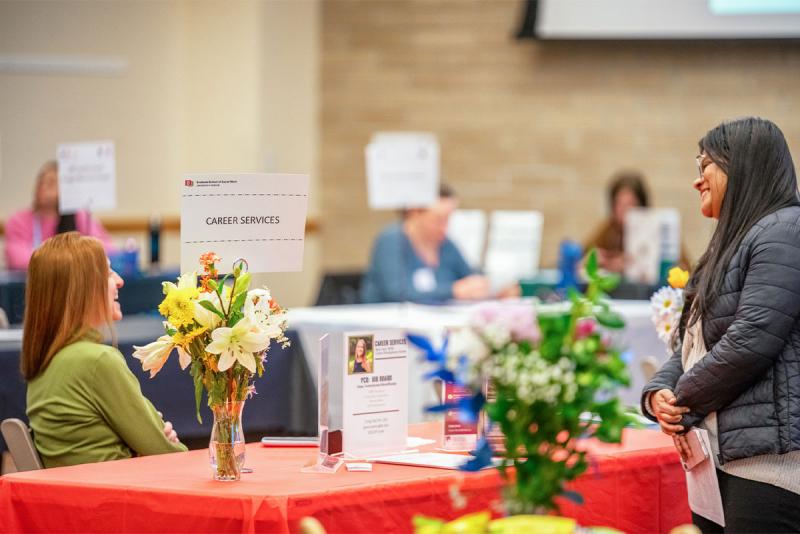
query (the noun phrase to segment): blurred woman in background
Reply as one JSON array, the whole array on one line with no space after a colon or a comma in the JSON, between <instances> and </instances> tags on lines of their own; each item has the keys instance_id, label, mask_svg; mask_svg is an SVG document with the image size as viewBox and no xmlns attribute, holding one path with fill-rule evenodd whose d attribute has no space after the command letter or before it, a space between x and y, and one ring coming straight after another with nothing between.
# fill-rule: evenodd
<instances>
[{"instance_id":1,"label":"blurred woman in background","mask_svg":"<svg viewBox=\"0 0 800 534\"><path fill-rule=\"evenodd\" d=\"M58 166L55 160L44 163L37 176L32 209L21 210L8 218L5 225L5 241L6 267L11 270L25 270L34 250L47 239L58 233L76 230L82 234L100 238L107 250L112 250L113 246L109 237L102 225L87 212L81 211L74 214L59 214Z\"/></svg>"},{"instance_id":2,"label":"blurred woman in background","mask_svg":"<svg viewBox=\"0 0 800 534\"><path fill-rule=\"evenodd\" d=\"M416 302L440 302L453 299L460 300L484 299L490 297L490 286L487 278L473 272L453 242L447 238L447 229L450 216L459 204L451 188L441 185L438 202L429 207L404 210L402 222L388 226L378 237L373 247L370 264L361 286L361 300L366 303L411 301Z\"/></svg>"},{"instance_id":3,"label":"blurred woman in background","mask_svg":"<svg viewBox=\"0 0 800 534\"><path fill-rule=\"evenodd\" d=\"M28 270L21 368L27 383L27 413L37 449L46 467L50 467L121 459L133 456L185 451L170 423L165 423L150 402L142 395L139 383L116 348L101 343L100 329L122 318L117 292L124 282L111 268L102 244L98 239L69 232L51 237L34 251Z\"/></svg>"},{"instance_id":4,"label":"blurred woman in background","mask_svg":"<svg viewBox=\"0 0 800 534\"><path fill-rule=\"evenodd\" d=\"M609 186L609 197L610 217L595 232L585 244L584 250L589 252L593 247L597 249L598 266L608 271L620 273L624 271L625 266L624 247L624 227L626 215L631 208L638 207L649 207L649 197L643 175L637 171L623 171L614 176Z\"/></svg>"}]
</instances>

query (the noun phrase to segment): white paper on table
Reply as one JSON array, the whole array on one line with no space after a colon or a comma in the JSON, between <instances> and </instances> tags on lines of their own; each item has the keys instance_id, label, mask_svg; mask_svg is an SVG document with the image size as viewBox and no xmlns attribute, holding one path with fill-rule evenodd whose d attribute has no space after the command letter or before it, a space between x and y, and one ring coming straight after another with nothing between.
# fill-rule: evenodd
<instances>
[{"instance_id":1,"label":"white paper on table","mask_svg":"<svg viewBox=\"0 0 800 534\"><path fill-rule=\"evenodd\" d=\"M116 172L114 143L110 141L73 143L59 144L57 148L59 196L59 212L64 213L74 213L80 210L98 211L114 209L116 205Z\"/></svg>"},{"instance_id":2,"label":"white paper on table","mask_svg":"<svg viewBox=\"0 0 800 534\"><path fill-rule=\"evenodd\" d=\"M440 150L438 141L433 134L406 132L376 133L365 149L369 206L373 209L394 209L430 206L438 200L440 165Z\"/></svg>"},{"instance_id":3,"label":"white paper on table","mask_svg":"<svg viewBox=\"0 0 800 534\"><path fill-rule=\"evenodd\" d=\"M400 454L383 456L371 460L376 463L383 463L445 469L457 470L473 457L468 455L433 452L424 453ZM493 459L491 464L482 468L485 469L498 465L499 460Z\"/></svg>"},{"instance_id":4,"label":"white paper on table","mask_svg":"<svg viewBox=\"0 0 800 534\"><path fill-rule=\"evenodd\" d=\"M451 214L448 224L447 235L454 243L470 267L475 270L481 270L483 266L483 257L487 233L487 216L483 210L456 210Z\"/></svg>"},{"instance_id":5,"label":"white paper on table","mask_svg":"<svg viewBox=\"0 0 800 534\"><path fill-rule=\"evenodd\" d=\"M348 472L372 472L372 464L368 462L349 462L345 464Z\"/></svg>"},{"instance_id":6,"label":"white paper on table","mask_svg":"<svg viewBox=\"0 0 800 534\"><path fill-rule=\"evenodd\" d=\"M711 457L686 472L688 496L690 508L693 512L714 522L721 526L725 527L724 515L715 464ZM704 429L694 429L697 433L707 451L712 451L708 431Z\"/></svg>"},{"instance_id":7,"label":"white paper on table","mask_svg":"<svg viewBox=\"0 0 800 534\"><path fill-rule=\"evenodd\" d=\"M435 440L412 436L408 436L406 442L406 447L411 448L415 448L435 443Z\"/></svg>"},{"instance_id":8,"label":"white paper on table","mask_svg":"<svg viewBox=\"0 0 800 534\"><path fill-rule=\"evenodd\" d=\"M198 259L201 254L212 251L222 259L217 267L222 274L231 272L233 262L240 258L246 259L251 273L302 271L303 253L309 182L309 175L255 173L251 174L210 174L185 174L182 189L181 220L181 271L186 272L199 269Z\"/></svg>"},{"instance_id":9,"label":"white paper on table","mask_svg":"<svg viewBox=\"0 0 800 534\"><path fill-rule=\"evenodd\" d=\"M537 211L496 210L491 214L485 263L485 273L490 279L493 291L498 291L522 278L534 276L538 272L543 228L543 214Z\"/></svg>"}]
</instances>

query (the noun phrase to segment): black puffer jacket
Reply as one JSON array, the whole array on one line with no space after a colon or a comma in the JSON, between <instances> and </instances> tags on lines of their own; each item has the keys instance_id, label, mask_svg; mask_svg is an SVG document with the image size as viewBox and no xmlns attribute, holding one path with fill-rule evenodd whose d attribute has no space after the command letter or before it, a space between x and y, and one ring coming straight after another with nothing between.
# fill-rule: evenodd
<instances>
[{"instance_id":1,"label":"black puffer jacket","mask_svg":"<svg viewBox=\"0 0 800 534\"><path fill-rule=\"evenodd\" d=\"M681 423L686 428L697 425L709 412L718 412L720 463L765 454L781 454L800 449L800 291L800 206L784 208L761 219L747 234L728 266L719 299L712 305L702 323L703 335L708 353L687 372L683 371L680 349L666 362L644 389L642 403L650 392L666 388L674 391L678 405L690 407L691 412L685 414Z\"/></svg>"}]
</instances>

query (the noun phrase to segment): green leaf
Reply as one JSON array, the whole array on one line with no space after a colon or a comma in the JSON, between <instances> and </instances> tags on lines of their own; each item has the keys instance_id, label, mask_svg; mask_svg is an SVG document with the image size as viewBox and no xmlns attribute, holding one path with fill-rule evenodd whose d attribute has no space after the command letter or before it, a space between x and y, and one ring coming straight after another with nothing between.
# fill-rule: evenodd
<instances>
[{"instance_id":1,"label":"green leaf","mask_svg":"<svg viewBox=\"0 0 800 534\"><path fill-rule=\"evenodd\" d=\"M625 327L625 323L622 317L618 314L610 310L602 310L597 313L596 316L597 321L602 325L608 328L615 329L620 329Z\"/></svg>"},{"instance_id":2,"label":"green leaf","mask_svg":"<svg viewBox=\"0 0 800 534\"><path fill-rule=\"evenodd\" d=\"M214 313L224 320L224 314L218 309L210 302L205 300L202 300L198 301L201 306L210 311Z\"/></svg>"},{"instance_id":3,"label":"green leaf","mask_svg":"<svg viewBox=\"0 0 800 534\"><path fill-rule=\"evenodd\" d=\"M192 364L191 371L194 383L195 398L196 406L196 416L199 423L202 424L202 419L200 413L200 407L202 396L203 385L202 378L202 372L199 364Z\"/></svg>"},{"instance_id":4,"label":"green leaf","mask_svg":"<svg viewBox=\"0 0 800 534\"><path fill-rule=\"evenodd\" d=\"M236 297L234 301L233 305L230 311L233 313L241 312L244 305L245 300L247 296L247 292L243 292Z\"/></svg>"},{"instance_id":5,"label":"green leaf","mask_svg":"<svg viewBox=\"0 0 800 534\"><path fill-rule=\"evenodd\" d=\"M589 253L586 263L586 270L587 276L591 279L596 279L598 272L598 266L597 253L596 249L592 249Z\"/></svg>"},{"instance_id":6,"label":"green leaf","mask_svg":"<svg viewBox=\"0 0 800 534\"><path fill-rule=\"evenodd\" d=\"M218 285L217 281L213 279L209 279L208 284L211 289L216 292L218 292Z\"/></svg>"},{"instance_id":7,"label":"green leaf","mask_svg":"<svg viewBox=\"0 0 800 534\"><path fill-rule=\"evenodd\" d=\"M581 295L575 288L571 287L567 289L567 296L569 301L573 303L573 305L578 303L582 296Z\"/></svg>"},{"instance_id":8,"label":"green leaf","mask_svg":"<svg viewBox=\"0 0 800 534\"><path fill-rule=\"evenodd\" d=\"M619 274L614 273L606 275L597 277L597 284L600 290L604 292L610 292L620 284L621 278Z\"/></svg>"},{"instance_id":9,"label":"green leaf","mask_svg":"<svg viewBox=\"0 0 800 534\"><path fill-rule=\"evenodd\" d=\"M226 274L223 278L218 284L217 289L217 293L220 297L222 295L222 291L226 281L230 278L231 274Z\"/></svg>"},{"instance_id":10,"label":"green leaf","mask_svg":"<svg viewBox=\"0 0 800 534\"><path fill-rule=\"evenodd\" d=\"M251 281L252 277L249 272L245 272L236 278L235 287L237 296L248 291Z\"/></svg>"},{"instance_id":11,"label":"green leaf","mask_svg":"<svg viewBox=\"0 0 800 534\"><path fill-rule=\"evenodd\" d=\"M227 325L232 328L233 327L243 318L243 314L242 313L238 311L234 311L229 318L227 322Z\"/></svg>"}]
</instances>

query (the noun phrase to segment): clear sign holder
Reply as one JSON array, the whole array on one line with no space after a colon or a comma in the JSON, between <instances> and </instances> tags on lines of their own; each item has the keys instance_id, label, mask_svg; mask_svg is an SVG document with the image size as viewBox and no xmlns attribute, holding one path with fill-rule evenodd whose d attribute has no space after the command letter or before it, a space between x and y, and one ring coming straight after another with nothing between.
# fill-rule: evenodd
<instances>
[{"instance_id":1,"label":"clear sign holder","mask_svg":"<svg viewBox=\"0 0 800 534\"><path fill-rule=\"evenodd\" d=\"M318 434L320 438L320 446L318 456L314 464L301 468L301 473L326 473L331 474L336 473L344 462L342 455L342 443L341 414L339 413L339 424L332 428L332 424L336 418L336 413L341 411L331 404L331 399L336 397L335 392L331 392L330 369L330 335L326 334L320 340L320 359L318 371Z\"/></svg>"}]
</instances>

